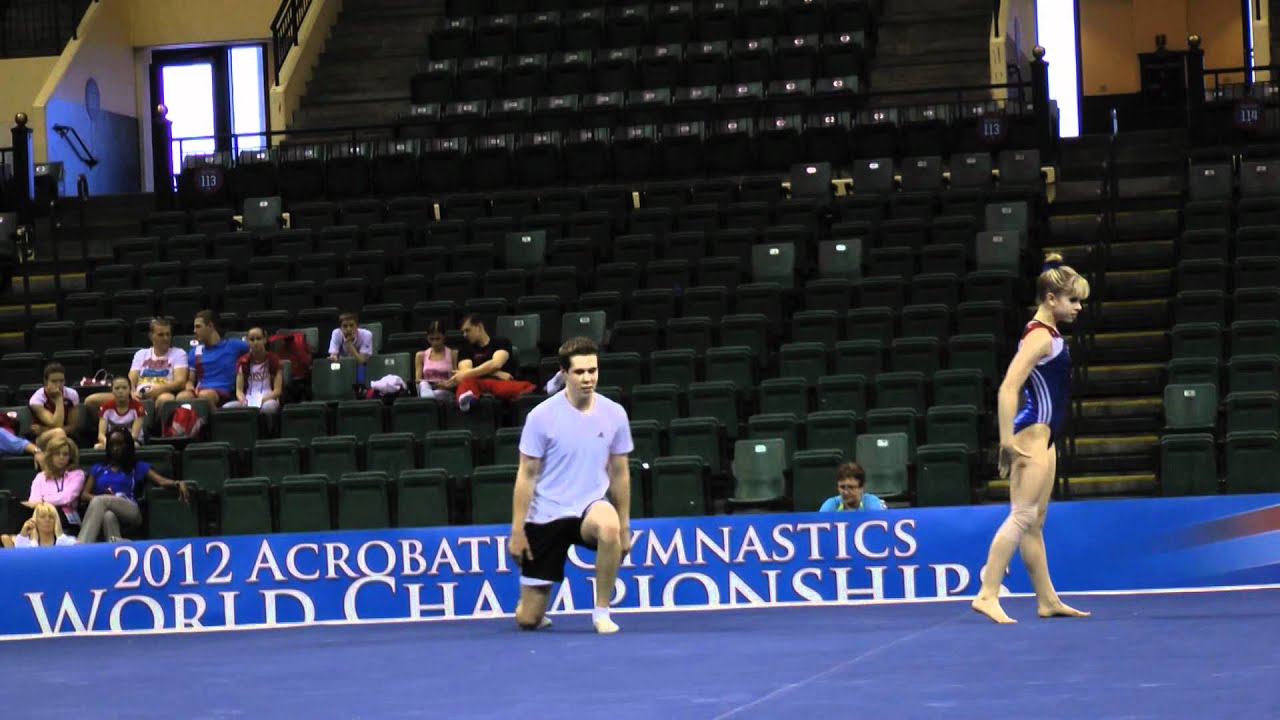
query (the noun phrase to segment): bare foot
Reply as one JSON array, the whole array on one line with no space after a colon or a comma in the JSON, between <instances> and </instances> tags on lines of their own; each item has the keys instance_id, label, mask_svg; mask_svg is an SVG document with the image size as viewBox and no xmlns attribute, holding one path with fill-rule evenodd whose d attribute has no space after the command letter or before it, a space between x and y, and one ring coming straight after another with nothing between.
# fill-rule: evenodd
<instances>
[{"instance_id":1,"label":"bare foot","mask_svg":"<svg viewBox=\"0 0 1280 720\"><path fill-rule=\"evenodd\" d=\"M1015 624L1018 622L1010 617L1004 612L997 598L988 599L976 598L971 605L973 610L988 617L993 621L999 624Z\"/></svg>"},{"instance_id":2,"label":"bare foot","mask_svg":"<svg viewBox=\"0 0 1280 720\"><path fill-rule=\"evenodd\" d=\"M1082 611L1074 608L1060 601L1056 605L1050 606L1042 606L1038 607L1038 614L1040 618L1065 617L1083 618L1091 616L1091 612Z\"/></svg>"}]
</instances>

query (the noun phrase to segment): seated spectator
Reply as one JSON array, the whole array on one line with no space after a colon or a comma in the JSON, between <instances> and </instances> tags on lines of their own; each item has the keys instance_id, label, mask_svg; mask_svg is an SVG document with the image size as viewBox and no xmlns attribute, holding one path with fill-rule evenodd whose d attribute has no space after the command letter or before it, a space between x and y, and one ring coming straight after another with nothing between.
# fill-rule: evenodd
<instances>
[{"instance_id":1,"label":"seated spectator","mask_svg":"<svg viewBox=\"0 0 1280 720\"><path fill-rule=\"evenodd\" d=\"M107 395L111 398L101 405L95 449L105 449L107 436L110 430L116 427L121 427L132 435L137 443L141 443L146 410L144 406L133 394L130 378L123 376L112 379L112 392Z\"/></svg>"},{"instance_id":2,"label":"seated spectator","mask_svg":"<svg viewBox=\"0 0 1280 720\"><path fill-rule=\"evenodd\" d=\"M54 362L47 365L43 371L44 385L33 394L29 402L33 417L31 436L37 446L43 449L53 438L73 436L80 421L79 397L75 390L65 386L65 368L59 363Z\"/></svg>"},{"instance_id":3,"label":"seated spectator","mask_svg":"<svg viewBox=\"0 0 1280 720\"><path fill-rule=\"evenodd\" d=\"M354 358L357 364L357 382L361 384L365 383L365 365L373 352L373 335L370 330L359 328L357 315L347 312L339 316L339 327L333 330L329 346L329 358L333 363L345 357Z\"/></svg>"},{"instance_id":4,"label":"seated spectator","mask_svg":"<svg viewBox=\"0 0 1280 720\"><path fill-rule=\"evenodd\" d=\"M128 376L134 389L134 397L140 400L152 399L157 410L175 399L177 394L186 387L188 372L188 359L186 349L172 347L172 323L166 318L154 318L150 323L151 347L138 350L134 355ZM84 398L84 406L95 414L100 414L101 407L112 398L112 393L95 393Z\"/></svg>"},{"instance_id":5,"label":"seated spectator","mask_svg":"<svg viewBox=\"0 0 1280 720\"><path fill-rule=\"evenodd\" d=\"M420 397L447 401L454 397L454 391L441 386L452 378L458 367L458 357L454 350L445 344L445 335L438 320L433 321L428 330L429 349L417 353L415 360L416 376Z\"/></svg>"},{"instance_id":6,"label":"seated spectator","mask_svg":"<svg viewBox=\"0 0 1280 720\"><path fill-rule=\"evenodd\" d=\"M537 388L531 383L517 380L505 368L511 357L512 345L508 339L489 336L482 320L472 313L462 320L461 331L468 345L460 351L458 369L450 379L438 386L454 390L459 408L465 412L480 395L487 392L502 400L514 400Z\"/></svg>"},{"instance_id":7,"label":"seated spectator","mask_svg":"<svg viewBox=\"0 0 1280 720\"><path fill-rule=\"evenodd\" d=\"M35 508L32 518L26 521L17 536L0 535L0 546L7 548L62 547L78 544L75 537L64 534L60 519L55 508L50 503L40 503Z\"/></svg>"},{"instance_id":8,"label":"seated spectator","mask_svg":"<svg viewBox=\"0 0 1280 720\"><path fill-rule=\"evenodd\" d=\"M38 446L19 435L20 428L16 419L8 414L1 414L0 419L0 456L13 456L25 454L32 455L37 469L42 466L44 455Z\"/></svg>"},{"instance_id":9,"label":"seated spectator","mask_svg":"<svg viewBox=\"0 0 1280 720\"><path fill-rule=\"evenodd\" d=\"M195 317L193 331L198 344L189 351L188 364L193 370L189 375L185 389L177 396L178 400L200 399L208 402L213 409L235 398L238 359L250 351L249 345L241 339L224 339L221 334L221 323L217 313L211 310L201 310Z\"/></svg>"},{"instance_id":10,"label":"seated spectator","mask_svg":"<svg viewBox=\"0 0 1280 720\"><path fill-rule=\"evenodd\" d=\"M78 505L85 481L85 473L79 466L79 451L74 441L64 437L51 440L46 451L47 465L32 481L29 498L24 504L27 508L33 508L42 503L52 504L60 515L60 525L80 526Z\"/></svg>"},{"instance_id":11,"label":"seated spectator","mask_svg":"<svg viewBox=\"0 0 1280 720\"><path fill-rule=\"evenodd\" d=\"M78 538L79 543L95 543L102 539L115 543L122 539L122 530L141 527L142 517L138 502L144 495L147 483L151 482L161 487L175 487L184 503L190 501L186 484L163 477L147 464L136 459L136 448L132 436L121 428L111 431L107 439L107 461L96 465L89 471L80 499L88 503Z\"/></svg>"},{"instance_id":12,"label":"seated spectator","mask_svg":"<svg viewBox=\"0 0 1280 720\"><path fill-rule=\"evenodd\" d=\"M839 494L826 500L820 508L820 512L845 511L878 511L887 509L883 501L875 495L865 492L865 472L861 465L855 462L847 462L838 467L836 474L837 487Z\"/></svg>"},{"instance_id":13,"label":"seated spectator","mask_svg":"<svg viewBox=\"0 0 1280 720\"><path fill-rule=\"evenodd\" d=\"M257 407L262 414L278 414L283 390L283 364L275 353L266 350L266 334L262 328L254 327L245 334L251 351L239 358L237 365L236 392L236 400L225 405L229 408L236 407Z\"/></svg>"}]
</instances>

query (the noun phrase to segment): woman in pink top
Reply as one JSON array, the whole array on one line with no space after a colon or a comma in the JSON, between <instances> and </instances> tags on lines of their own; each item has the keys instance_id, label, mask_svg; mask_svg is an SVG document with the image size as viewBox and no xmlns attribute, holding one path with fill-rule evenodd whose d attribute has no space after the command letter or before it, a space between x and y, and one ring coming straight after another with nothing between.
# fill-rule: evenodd
<instances>
[{"instance_id":1,"label":"woman in pink top","mask_svg":"<svg viewBox=\"0 0 1280 720\"><path fill-rule=\"evenodd\" d=\"M415 363L420 398L431 398L450 403L455 395L453 390L438 387L438 385L450 379L457 370L457 356L454 350L445 345L445 335L438 321L434 321L428 329L428 340L430 344L428 349L417 353Z\"/></svg>"},{"instance_id":2,"label":"woman in pink top","mask_svg":"<svg viewBox=\"0 0 1280 720\"><path fill-rule=\"evenodd\" d=\"M29 499L24 505L32 509L41 503L49 503L59 510L68 525L79 526L78 500L85 482L85 473L78 466L79 459L78 448L73 440L63 437L51 440L45 451L45 470L37 474L33 480Z\"/></svg>"}]
</instances>

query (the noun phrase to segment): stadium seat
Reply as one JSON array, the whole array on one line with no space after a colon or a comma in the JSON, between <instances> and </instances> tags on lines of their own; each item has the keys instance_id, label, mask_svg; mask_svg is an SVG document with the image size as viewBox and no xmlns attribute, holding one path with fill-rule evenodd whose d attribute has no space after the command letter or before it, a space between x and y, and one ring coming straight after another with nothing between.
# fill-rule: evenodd
<instances>
[{"instance_id":1,"label":"stadium seat","mask_svg":"<svg viewBox=\"0 0 1280 720\"><path fill-rule=\"evenodd\" d=\"M269 482L266 477L232 479L224 485L220 499L220 515L221 519L220 532L225 535L259 535L273 533L273 520Z\"/></svg>"},{"instance_id":2,"label":"stadium seat","mask_svg":"<svg viewBox=\"0 0 1280 720\"><path fill-rule=\"evenodd\" d=\"M288 475L279 482L279 528L281 532L320 532L332 529L331 512L328 487L329 480L326 475Z\"/></svg>"},{"instance_id":3,"label":"stadium seat","mask_svg":"<svg viewBox=\"0 0 1280 720\"><path fill-rule=\"evenodd\" d=\"M341 530L378 529L389 527L390 519L387 475L379 470L368 472L350 472L342 474L337 483L338 491L338 519L337 528Z\"/></svg>"}]
</instances>

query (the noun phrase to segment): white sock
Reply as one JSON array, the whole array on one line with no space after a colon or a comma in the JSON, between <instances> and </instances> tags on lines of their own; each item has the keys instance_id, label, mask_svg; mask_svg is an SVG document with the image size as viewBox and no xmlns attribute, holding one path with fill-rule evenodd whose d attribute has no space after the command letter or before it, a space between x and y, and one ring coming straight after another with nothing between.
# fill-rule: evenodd
<instances>
[{"instance_id":1,"label":"white sock","mask_svg":"<svg viewBox=\"0 0 1280 720\"><path fill-rule=\"evenodd\" d=\"M610 612L609 608L593 608L592 613L592 619L593 623L597 623L603 620L610 620Z\"/></svg>"}]
</instances>

